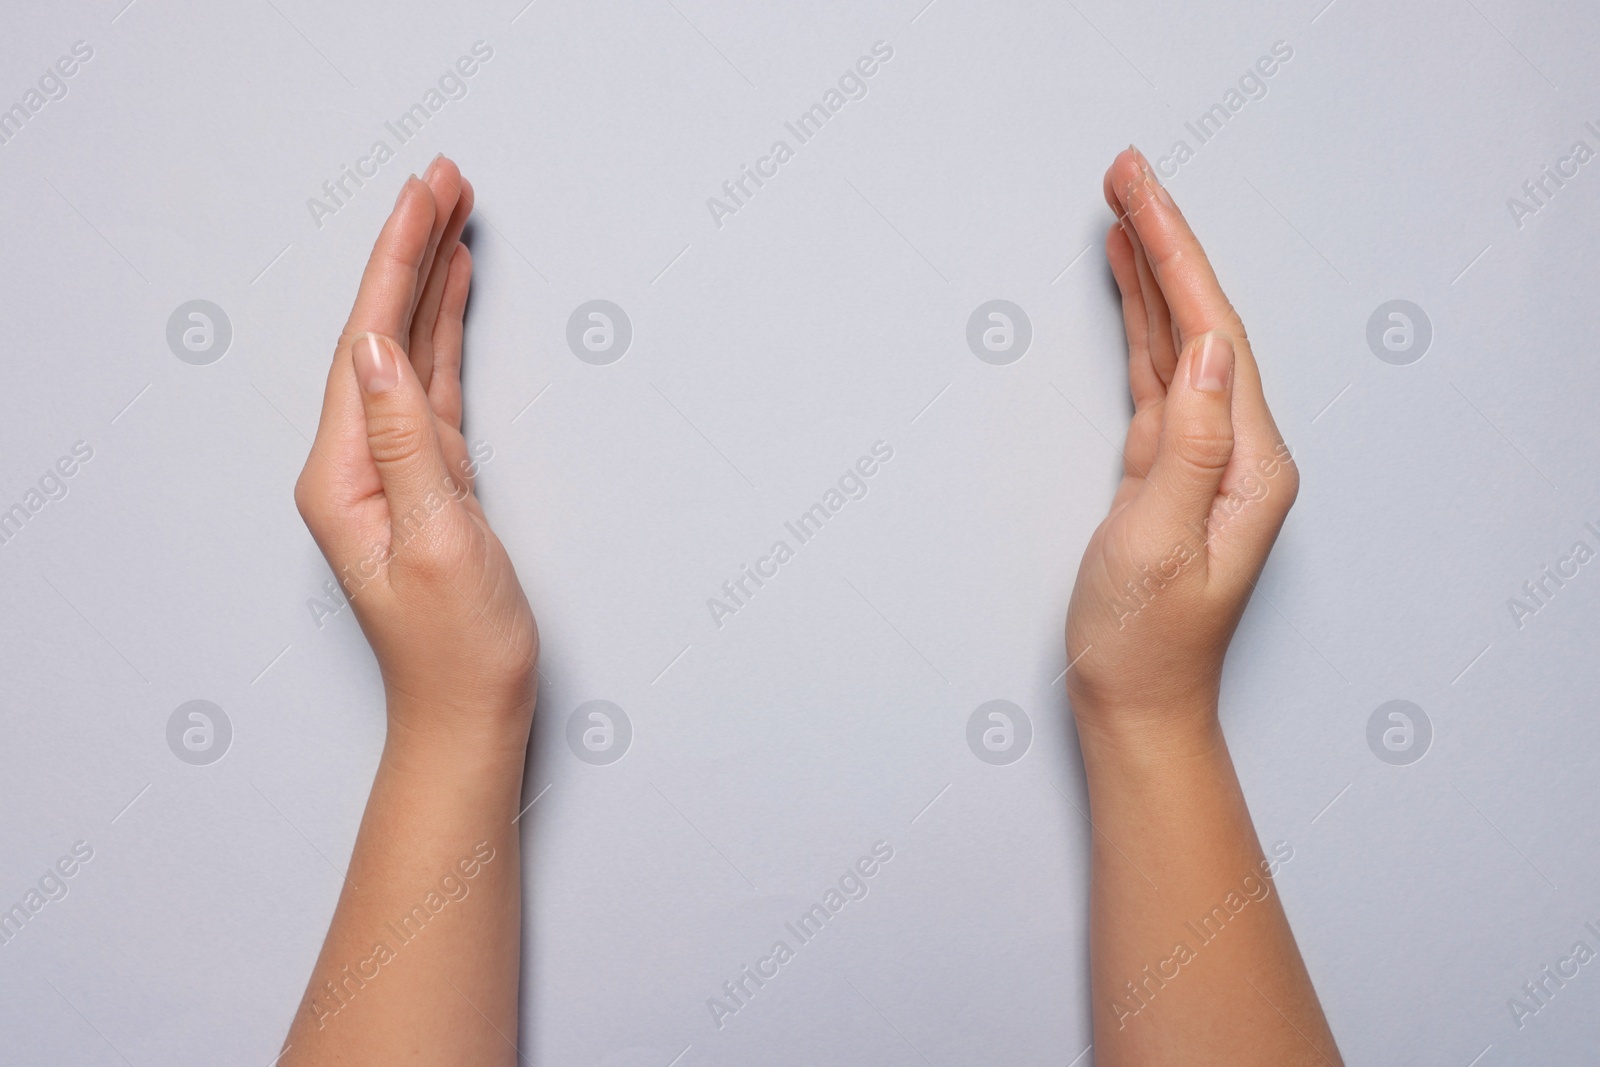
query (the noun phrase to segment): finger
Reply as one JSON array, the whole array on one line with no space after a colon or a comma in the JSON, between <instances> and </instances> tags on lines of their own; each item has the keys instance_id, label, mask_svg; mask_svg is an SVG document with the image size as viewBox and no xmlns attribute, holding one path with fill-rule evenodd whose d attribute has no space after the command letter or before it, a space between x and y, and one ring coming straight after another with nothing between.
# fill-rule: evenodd
<instances>
[{"instance_id":1,"label":"finger","mask_svg":"<svg viewBox=\"0 0 1600 1067\"><path fill-rule=\"evenodd\" d=\"M425 389L431 386L434 363L438 357L434 343L441 302L456 250L460 247L460 237L473 209L474 195L471 183L461 177L458 184L455 205L432 263L412 324L410 355Z\"/></svg>"},{"instance_id":2,"label":"finger","mask_svg":"<svg viewBox=\"0 0 1600 1067\"><path fill-rule=\"evenodd\" d=\"M355 342L351 356L364 407L368 446L379 475L390 514L392 537L397 544L408 540L417 532L417 524L438 513L453 494L432 410L403 349L392 339L369 333Z\"/></svg>"},{"instance_id":3,"label":"finger","mask_svg":"<svg viewBox=\"0 0 1600 1067\"><path fill-rule=\"evenodd\" d=\"M1134 261L1143 296L1147 319L1146 338L1152 365L1164 388L1171 381L1176 369L1179 346L1165 297L1148 259L1128 205L1115 184L1119 169L1133 150L1129 148L1119 155L1107 171L1104 180L1104 192L1124 229L1134 253Z\"/></svg>"},{"instance_id":4,"label":"finger","mask_svg":"<svg viewBox=\"0 0 1600 1067\"><path fill-rule=\"evenodd\" d=\"M470 287L472 260L469 248L458 243L445 273L445 281L442 285L436 323L430 344L434 354L433 372L427 390L430 402L437 417L452 428L460 431L463 416L462 393L460 376L464 327L464 313Z\"/></svg>"},{"instance_id":5,"label":"finger","mask_svg":"<svg viewBox=\"0 0 1600 1067\"><path fill-rule=\"evenodd\" d=\"M1134 260L1143 293L1148 322L1147 337L1152 367L1163 387L1170 384L1176 372L1180 346L1176 341L1176 336L1167 302L1130 217L1125 217L1124 226L1134 252Z\"/></svg>"},{"instance_id":6,"label":"finger","mask_svg":"<svg viewBox=\"0 0 1600 1067\"><path fill-rule=\"evenodd\" d=\"M418 302L413 315L408 351L425 390L430 384L433 359L432 340L439 302L455 248L472 209L471 186L463 179L453 163L441 156L431 180L444 224L437 244L426 262Z\"/></svg>"},{"instance_id":7,"label":"finger","mask_svg":"<svg viewBox=\"0 0 1600 1067\"><path fill-rule=\"evenodd\" d=\"M1166 393L1166 386L1155 372L1147 342L1149 327L1132 244L1119 222L1107 234L1107 256L1122 297L1125 328L1129 344L1129 382L1136 413L1130 421L1123 450L1124 476L1142 477L1147 474L1154 457L1161 424L1162 400Z\"/></svg>"},{"instance_id":8,"label":"finger","mask_svg":"<svg viewBox=\"0 0 1600 1067\"><path fill-rule=\"evenodd\" d=\"M1212 330L1233 329L1238 320L1201 245L1170 194L1157 180L1142 154L1131 148L1116 159L1107 178L1116 188L1179 333L1180 342L1186 345L1190 340Z\"/></svg>"},{"instance_id":9,"label":"finger","mask_svg":"<svg viewBox=\"0 0 1600 1067\"><path fill-rule=\"evenodd\" d=\"M476 501L472 494L475 482L477 465L465 440L459 432L447 426L439 425L442 458L453 479L450 489L451 493L464 504L476 505Z\"/></svg>"},{"instance_id":10,"label":"finger","mask_svg":"<svg viewBox=\"0 0 1600 1067\"><path fill-rule=\"evenodd\" d=\"M1142 478L1148 476L1157 456L1163 421L1167 406L1164 398L1137 410L1130 420L1123 450L1124 466L1124 476L1136 476Z\"/></svg>"},{"instance_id":11,"label":"finger","mask_svg":"<svg viewBox=\"0 0 1600 1067\"><path fill-rule=\"evenodd\" d=\"M1178 372L1166 397L1163 425L1157 451L1140 503L1163 517L1166 527L1204 527L1235 448L1231 411L1234 348L1226 333L1214 332L1198 338L1184 349Z\"/></svg>"},{"instance_id":12,"label":"finger","mask_svg":"<svg viewBox=\"0 0 1600 1067\"><path fill-rule=\"evenodd\" d=\"M1155 372L1151 361L1148 340L1149 326L1132 243L1118 222L1107 232L1106 245L1107 257L1121 297L1124 322L1129 350L1129 372L1130 390L1136 411L1161 397L1166 388Z\"/></svg>"},{"instance_id":13,"label":"finger","mask_svg":"<svg viewBox=\"0 0 1600 1067\"><path fill-rule=\"evenodd\" d=\"M347 340L370 332L389 337L406 337L419 282L418 273L430 242L436 214L433 196L428 186L413 176L402 185L396 204L373 247L345 331Z\"/></svg>"},{"instance_id":14,"label":"finger","mask_svg":"<svg viewBox=\"0 0 1600 1067\"><path fill-rule=\"evenodd\" d=\"M417 286L414 291L411 311L413 315L420 300L438 248L459 195L459 172L448 175L444 173L446 169L454 170L454 165L439 153L425 170L422 180L433 196L436 210L424 256L419 265Z\"/></svg>"}]
</instances>

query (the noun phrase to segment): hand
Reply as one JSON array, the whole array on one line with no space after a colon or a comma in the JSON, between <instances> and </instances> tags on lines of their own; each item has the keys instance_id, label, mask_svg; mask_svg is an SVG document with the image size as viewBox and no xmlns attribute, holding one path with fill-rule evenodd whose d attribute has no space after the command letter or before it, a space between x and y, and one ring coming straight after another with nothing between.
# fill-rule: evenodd
<instances>
[{"instance_id":1,"label":"hand","mask_svg":"<svg viewBox=\"0 0 1600 1067\"><path fill-rule=\"evenodd\" d=\"M1222 291L1202 248L1168 192L1159 185L1142 154L1131 148L1118 156L1105 176L1105 197L1120 221L1107 234L1107 254L1121 294L1129 352L1130 386L1135 409L1124 448L1124 476L1108 514L1087 545L1066 619L1068 686L1079 728L1098 735L1192 727L1213 730L1221 669L1228 644L1298 488L1298 471L1270 414L1244 326Z\"/></svg>"},{"instance_id":2,"label":"hand","mask_svg":"<svg viewBox=\"0 0 1600 1067\"><path fill-rule=\"evenodd\" d=\"M461 368L463 316L471 275L471 253L458 241L473 204L473 191L454 164L440 156L421 179L409 177L371 253L352 312L333 356L318 432L294 493L298 509L346 593L380 665L389 701L390 727L434 741L485 736L478 728L527 732L533 709L538 635L532 613L508 557L472 491L475 462L462 435Z\"/></svg>"}]
</instances>

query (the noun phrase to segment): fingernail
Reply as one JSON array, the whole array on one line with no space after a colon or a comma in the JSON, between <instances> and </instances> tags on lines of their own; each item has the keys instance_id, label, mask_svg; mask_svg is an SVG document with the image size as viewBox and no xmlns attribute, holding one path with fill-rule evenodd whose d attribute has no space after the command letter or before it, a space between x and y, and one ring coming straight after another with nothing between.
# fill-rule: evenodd
<instances>
[{"instance_id":1,"label":"fingernail","mask_svg":"<svg viewBox=\"0 0 1600 1067\"><path fill-rule=\"evenodd\" d=\"M1146 180L1153 184L1158 184L1146 157L1136 146L1130 145L1130 149L1134 154L1135 159Z\"/></svg>"},{"instance_id":2,"label":"fingernail","mask_svg":"<svg viewBox=\"0 0 1600 1067\"><path fill-rule=\"evenodd\" d=\"M1144 179L1147 192L1168 208L1176 209L1176 205L1168 191L1153 170L1144 154L1135 147L1130 146L1135 154Z\"/></svg>"},{"instance_id":3,"label":"fingernail","mask_svg":"<svg viewBox=\"0 0 1600 1067\"><path fill-rule=\"evenodd\" d=\"M1177 207L1170 193L1155 174L1146 168L1147 181L1152 188L1155 196L1163 205L1169 209L1176 211Z\"/></svg>"},{"instance_id":4,"label":"fingernail","mask_svg":"<svg viewBox=\"0 0 1600 1067\"><path fill-rule=\"evenodd\" d=\"M1192 387L1201 392L1220 393L1226 392L1233 368L1234 351L1230 340L1222 334L1214 332L1205 337L1190 366L1190 382Z\"/></svg>"},{"instance_id":5,"label":"fingernail","mask_svg":"<svg viewBox=\"0 0 1600 1067\"><path fill-rule=\"evenodd\" d=\"M443 156L440 152L430 162L424 173L423 178L426 181L430 180Z\"/></svg>"},{"instance_id":6,"label":"fingernail","mask_svg":"<svg viewBox=\"0 0 1600 1067\"><path fill-rule=\"evenodd\" d=\"M393 359L386 350L387 346L376 334L366 333L362 342L358 342L353 353L353 360L358 381L366 393L375 395L384 393L395 386L398 380L398 371Z\"/></svg>"}]
</instances>

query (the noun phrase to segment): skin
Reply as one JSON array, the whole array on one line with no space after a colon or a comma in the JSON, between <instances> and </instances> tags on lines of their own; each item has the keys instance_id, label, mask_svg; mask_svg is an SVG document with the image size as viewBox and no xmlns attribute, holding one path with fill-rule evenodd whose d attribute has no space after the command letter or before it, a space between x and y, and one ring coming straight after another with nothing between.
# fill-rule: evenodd
<instances>
[{"instance_id":1,"label":"skin","mask_svg":"<svg viewBox=\"0 0 1600 1067\"><path fill-rule=\"evenodd\" d=\"M1094 833L1091 943L1096 1062L1102 1065L1341 1063L1271 881L1218 722L1217 694L1225 650L1298 487L1298 474L1267 409L1249 342L1187 223L1132 149L1107 171L1106 197L1118 217L1106 249L1123 297L1135 415L1129 428L1123 484L1084 558L1067 617L1068 682L1087 772ZM331 927L279 1061L287 1067L340 1064L517 1063L521 885L517 815L536 688L537 626L512 566L472 492L472 455L461 432L460 342L472 260L458 239L472 207L472 188L443 157L405 184L377 241L332 362L318 434L295 493L303 517L347 593L382 670L389 718L385 747ZM1186 926L1231 900L1248 902L1225 916L1221 934L1203 944ZM1197 946L1172 979L1146 979L1182 939ZM1140 1000L1124 984L1147 981Z\"/></svg>"},{"instance_id":2,"label":"skin","mask_svg":"<svg viewBox=\"0 0 1600 1067\"><path fill-rule=\"evenodd\" d=\"M332 924L279 1062L287 1067L333 1064L513 1064L517 1059L521 876L516 817L534 705L538 631L514 569L472 492L470 453L460 431L462 318L471 274L471 254L458 240L472 205L472 191L452 162L440 158L421 179L408 178L370 256L350 318L336 348L316 439L294 494L305 521L345 590L382 670L389 732Z\"/></svg>"},{"instance_id":3,"label":"skin","mask_svg":"<svg viewBox=\"0 0 1600 1067\"><path fill-rule=\"evenodd\" d=\"M1298 488L1298 473L1267 406L1249 340L1190 227L1141 154L1130 147L1107 170L1104 195L1119 219L1107 235L1106 251L1122 297L1134 413L1126 439L1124 478L1082 561L1067 618L1068 684L1086 769L1092 817L1091 964L1096 1063L1106 1067L1128 1064L1324 1065L1342 1063L1270 877L1219 723L1218 693L1226 649Z\"/></svg>"}]
</instances>

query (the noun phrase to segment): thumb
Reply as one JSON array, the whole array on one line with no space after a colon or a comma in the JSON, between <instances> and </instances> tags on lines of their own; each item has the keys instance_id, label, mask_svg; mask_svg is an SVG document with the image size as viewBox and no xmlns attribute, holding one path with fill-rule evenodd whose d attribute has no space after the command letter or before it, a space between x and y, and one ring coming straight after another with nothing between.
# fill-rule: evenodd
<instances>
[{"instance_id":1,"label":"thumb","mask_svg":"<svg viewBox=\"0 0 1600 1067\"><path fill-rule=\"evenodd\" d=\"M1235 446L1230 403L1233 389L1234 348L1227 334L1211 331L1191 341L1182 353L1165 402L1162 429L1147 483L1158 498L1149 502L1156 512L1168 516L1173 524L1196 525L1204 528Z\"/></svg>"},{"instance_id":2,"label":"thumb","mask_svg":"<svg viewBox=\"0 0 1600 1067\"><path fill-rule=\"evenodd\" d=\"M457 495L445 464L433 411L406 354L394 340L369 332L353 341L352 361L364 408L368 443L389 505L391 526L397 529L410 517L432 515L448 495Z\"/></svg>"}]
</instances>

